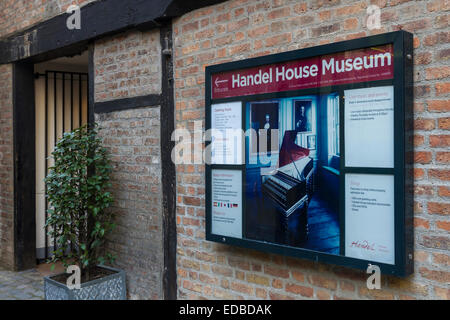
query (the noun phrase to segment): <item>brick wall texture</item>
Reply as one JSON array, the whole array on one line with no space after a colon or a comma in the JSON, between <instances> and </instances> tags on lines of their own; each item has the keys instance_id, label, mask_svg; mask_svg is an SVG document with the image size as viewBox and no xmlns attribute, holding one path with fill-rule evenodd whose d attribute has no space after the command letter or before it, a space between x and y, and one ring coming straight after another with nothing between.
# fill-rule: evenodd
<instances>
[{"instance_id":1,"label":"brick wall texture","mask_svg":"<svg viewBox=\"0 0 450 320\"><path fill-rule=\"evenodd\" d=\"M160 106L150 106L148 107L96 115L96 120L102 129L101 134L112 156L114 171L112 179L115 203L112 209L116 215L117 228L111 237L108 246L117 256L117 266L125 270L127 274L128 295L132 299L162 299L162 273L163 265L161 164L160 147ZM146 32L132 31L99 40L95 44L94 56L95 74L95 101L98 102L152 94L159 94L161 90L161 79L159 29Z\"/></svg>"},{"instance_id":2,"label":"brick wall texture","mask_svg":"<svg viewBox=\"0 0 450 320\"><path fill-rule=\"evenodd\" d=\"M414 33L415 119L415 273L406 279L382 276L382 290L367 290L366 285L367 274L361 271L226 246L205 241L205 228L204 165L177 165L178 280L178 298L183 299L193 298L268 299L367 299L373 298L396 299L449 299L450 201L449 143L450 113L449 18L450 0L417 1L397 0L358 1L342 0L320 0L300 1L278 0L234 0L191 12L177 19L174 24L176 100L176 126L191 128L195 120L204 121L204 66L215 64L381 33L403 29ZM382 30L370 31L365 27L366 7L376 3L381 9Z\"/></svg>"},{"instance_id":3,"label":"brick wall texture","mask_svg":"<svg viewBox=\"0 0 450 320\"><path fill-rule=\"evenodd\" d=\"M13 117L12 113L13 109L12 98L12 65L0 65L0 266L10 269L14 269L14 241L13 226L14 222L13 187L14 175L13 166Z\"/></svg>"},{"instance_id":4,"label":"brick wall texture","mask_svg":"<svg viewBox=\"0 0 450 320\"><path fill-rule=\"evenodd\" d=\"M161 90L161 56L159 29L146 32L132 31L108 38L103 39L96 42L95 47L94 61L96 66L95 89L95 98L96 102L152 94L159 94Z\"/></svg>"},{"instance_id":5,"label":"brick wall texture","mask_svg":"<svg viewBox=\"0 0 450 320\"><path fill-rule=\"evenodd\" d=\"M0 2L0 38L4 37L27 28L65 12L69 6L73 4L81 7L91 2L98 1L96 0L4 0Z\"/></svg>"},{"instance_id":6,"label":"brick wall texture","mask_svg":"<svg viewBox=\"0 0 450 320\"><path fill-rule=\"evenodd\" d=\"M163 256L161 204L162 193L161 189L160 132L160 107L149 107L96 115L96 120L102 129L100 133L106 146L110 152L113 164L112 185L112 191L115 201L112 209L115 215L115 220L117 227L110 237L108 247L117 257L116 266L126 271L127 277L128 294L131 299L162 299L162 280Z\"/></svg>"},{"instance_id":7,"label":"brick wall texture","mask_svg":"<svg viewBox=\"0 0 450 320\"><path fill-rule=\"evenodd\" d=\"M162 239L162 206L160 139L160 106L149 106L149 107L96 115L96 120L102 128L101 132L105 146L110 150L114 167L114 173L112 179L115 203L112 209L116 215L117 228L111 236L108 246L117 256L117 266L126 271L128 292L130 299L162 299L163 246ZM159 29L146 32L132 31L96 41L94 53L95 77L95 101L98 102L152 94L159 94L161 90L161 66Z\"/></svg>"}]
</instances>

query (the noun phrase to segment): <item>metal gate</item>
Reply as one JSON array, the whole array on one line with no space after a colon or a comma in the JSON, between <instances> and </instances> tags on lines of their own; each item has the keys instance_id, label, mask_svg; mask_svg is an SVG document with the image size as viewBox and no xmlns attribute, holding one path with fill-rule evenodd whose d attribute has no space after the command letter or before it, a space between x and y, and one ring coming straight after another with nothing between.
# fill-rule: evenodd
<instances>
[{"instance_id":1,"label":"metal gate","mask_svg":"<svg viewBox=\"0 0 450 320\"><path fill-rule=\"evenodd\" d=\"M46 200L46 190L44 179L53 163L51 155L58 140L62 138L64 132L68 132L88 123L88 73L83 73L56 71L46 71L45 74L36 74L35 91L36 89L36 255L37 259L41 261L50 258L56 246L56 241L48 236L48 227L44 227L47 217L48 202Z\"/></svg>"}]
</instances>

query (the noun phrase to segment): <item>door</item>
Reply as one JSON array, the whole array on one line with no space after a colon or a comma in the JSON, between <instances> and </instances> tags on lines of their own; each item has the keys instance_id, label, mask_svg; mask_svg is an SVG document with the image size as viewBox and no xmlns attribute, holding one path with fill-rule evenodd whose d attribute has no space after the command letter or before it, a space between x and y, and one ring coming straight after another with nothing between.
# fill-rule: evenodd
<instances>
[{"instance_id":1,"label":"door","mask_svg":"<svg viewBox=\"0 0 450 320\"><path fill-rule=\"evenodd\" d=\"M35 82L36 122L36 258L41 261L50 258L55 246L54 240L50 238L47 234L49 230L45 227L48 205L45 195L45 186L44 179L53 163L51 154L57 141L61 138L64 132L68 132L88 123L88 73L83 73L56 71L48 71L37 75Z\"/></svg>"}]
</instances>

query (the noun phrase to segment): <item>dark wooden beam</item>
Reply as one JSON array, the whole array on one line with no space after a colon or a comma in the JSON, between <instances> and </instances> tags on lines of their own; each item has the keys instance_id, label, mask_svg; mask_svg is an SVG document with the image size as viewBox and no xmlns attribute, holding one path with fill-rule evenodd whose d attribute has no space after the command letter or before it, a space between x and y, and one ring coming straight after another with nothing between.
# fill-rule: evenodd
<instances>
[{"instance_id":1,"label":"dark wooden beam","mask_svg":"<svg viewBox=\"0 0 450 320\"><path fill-rule=\"evenodd\" d=\"M161 117L160 123L161 131L160 137L161 143L162 186L163 230L164 265L163 280L163 287L164 299L169 300L177 300L177 294L176 252L177 242L176 217L176 176L175 165L171 159L171 155L174 145L171 136L175 128L175 120L174 109L175 111L172 49L173 45L172 40L172 31L171 24L160 28L160 36L161 46L164 50L161 56L162 70L162 89L160 113Z\"/></svg>"},{"instance_id":2,"label":"dark wooden beam","mask_svg":"<svg viewBox=\"0 0 450 320\"><path fill-rule=\"evenodd\" d=\"M13 64L13 125L14 147L14 235L15 239L14 243L15 267L18 270L24 270L35 267L36 263L36 223L35 214L36 210L35 199L36 186L35 179L35 107L34 82L34 69L33 64L21 62Z\"/></svg>"},{"instance_id":3,"label":"dark wooden beam","mask_svg":"<svg viewBox=\"0 0 450 320\"><path fill-rule=\"evenodd\" d=\"M95 51L94 44L91 44L88 49L88 105L88 123L89 125L93 125L95 121L95 113L94 115L95 109L95 68L94 53Z\"/></svg>"},{"instance_id":4,"label":"dark wooden beam","mask_svg":"<svg viewBox=\"0 0 450 320\"><path fill-rule=\"evenodd\" d=\"M166 17L173 18L180 16L188 12L204 7L228 1L229 0L176 0L169 3L167 7L165 14Z\"/></svg>"},{"instance_id":5,"label":"dark wooden beam","mask_svg":"<svg viewBox=\"0 0 450 320\"><path fill-rule=\"evenodd\" d=\"M61 52L74 53L79 52L87 46L87 42L133 28L146 29L157 27L171 18L208 5L222 2L225 0L207 0L201 1L187 0L104 0L91 3L81 8L81 29L69 30L66 26L66 20L70 15L65 13L38 24L22 32L0 41L0 64L9 63L32 57L36 58L35 62L47 58L61 56Z\"/></svg>"},{"instance_id":6,"label":"dark wooden beam","mask_svg":"<svg viewBox=\"0 0 450 320\"><path fill-rule=\"evenodd\" d=\"M124 110L138 108L143 107L156 106L160 106L162 101L161 95L157 94L150 94L150 95L134 97L114 100L102 102L96 102L94 105L94 113L105 113Z\"/></svg>"}]
</instances>

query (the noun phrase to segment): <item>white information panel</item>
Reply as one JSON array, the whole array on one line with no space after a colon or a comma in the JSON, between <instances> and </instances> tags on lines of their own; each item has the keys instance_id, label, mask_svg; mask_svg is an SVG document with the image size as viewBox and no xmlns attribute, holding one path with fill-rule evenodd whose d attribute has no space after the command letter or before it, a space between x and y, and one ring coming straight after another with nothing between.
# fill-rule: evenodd
<instances>
[{"instance_id":1,"label":"white information panel","mask_svg":"<svg viewBox=\"0 0 450 320\"><path fill-rule=\"evenodd\" d=\"M238 238L242 238L242 172L237 170L229 170L215 169L211 171L211 200L212 224L211 233L213 234L233 237Z\"/></svg>"},{"instance_id":2,"label":"white information panel","mask_svg":"<svg viewBox=\"0 0 450 320\"><path fill-rule=\"evenodd\" d=\"M348 167L370 167L393 168L394 164L394 95L393 86L377 87L347 90L344 91L345 99L345 165Z\"/></svg>"},{"instance_id":3,"label":"white information panel","mask_svg":"<svg viewBox=\"0 0 450 320\"><path fill-rule=\"evenodd\" d=\"M211 107L211 164L243 164L243 150L242 115L242 102L230 102L232 103L213 104Z\"/></svg>"},{"instance_id":4,"label":"white information panel","mask_svg":"<svg viewBox=\"0 0 450 320\"><path fill-rule=\"evenodd\" d=\"M345 255L350 257L374 261L389 264L395 264L394 213L394 176L390 175L360 174L345 174Z\"/></svg>"}]
</instances>

